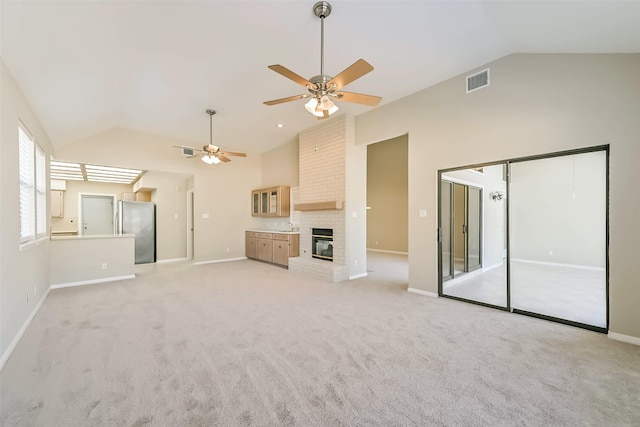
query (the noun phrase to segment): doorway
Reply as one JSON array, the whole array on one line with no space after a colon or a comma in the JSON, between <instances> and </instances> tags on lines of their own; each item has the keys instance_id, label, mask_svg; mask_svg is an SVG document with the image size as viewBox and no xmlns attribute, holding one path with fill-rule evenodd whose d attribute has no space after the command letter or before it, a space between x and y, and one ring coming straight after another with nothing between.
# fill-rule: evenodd
<instances>
[{"instance_id":1,"label":"doorway","mask_svg":"<svg viewBox=\"0 0 640 427\"><path fill-rule=\"evenodd\" d=\"M409 143L409 136L406 134L367 145L366 174L366 246L367 250L366 271L369 276L382 279L404 290L408 287L409 193L408 183Z\"/></svg>"},{"instance_id":2,"label":"doorway","mask_svg":"<svg viewBox=\"0 0 640 427\"><path fill-rule=\"evenodd\" d=\"M80 229L82 235L112 235L116 232L114 226L116 198L116 195L92 194L87 194L79 193L81 209L79 213L81 226Z\"/></svg>"}]
</instances>

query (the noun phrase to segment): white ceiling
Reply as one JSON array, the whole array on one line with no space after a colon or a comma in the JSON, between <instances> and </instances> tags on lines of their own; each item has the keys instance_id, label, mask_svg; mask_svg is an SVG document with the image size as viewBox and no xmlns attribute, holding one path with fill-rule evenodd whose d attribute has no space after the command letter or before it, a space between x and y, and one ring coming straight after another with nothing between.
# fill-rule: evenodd
<instances>
[{"instance_id":1,"label":"white ceiling","mask_svg":"<svg viewBox=\"0 0 640 427\"><path fill-rule=\"evenodd\" d=\"M209 142L209 119L204 110L211 107L219 112L214 118L214 142L228 150L260 153L290 140L300 131L318 123L305 109L303 100L275 106L263 106L263 101L304 93L305 89L266 68L271 64L281 64L307 78L320 74L320 21L312 12L313 1L63 1L1 0L1 54L56 147L114 128L122 128L193 141L195 146ZM354 1L334 0L332 14L325 20L325 73L333 76L361 57L371 63L376 69L345 89L384 97L381 106L510 53L585 53L640 52L640 2L636 1ZM356 115L372 108L340 102L341 112ZM278 121L286 127L276 128Z\"/></svg>"}]
</instances>

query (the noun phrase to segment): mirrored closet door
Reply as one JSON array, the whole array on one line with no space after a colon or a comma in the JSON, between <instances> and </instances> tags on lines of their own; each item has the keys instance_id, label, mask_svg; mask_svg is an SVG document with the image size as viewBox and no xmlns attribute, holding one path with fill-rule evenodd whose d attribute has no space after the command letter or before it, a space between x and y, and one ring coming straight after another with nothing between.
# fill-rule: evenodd
<instances>
[{"instance_id":1,"label":"mirrored closet door","mask_svg":"<svg viewBox=\"0 0 640 427\"><path fill-rule=\"evenodd\" d=\"M514 310L602 328L606 328L606 192L606 151L598 151L511 163L510 180L510 265L511 305Z\"/></svg>"},{"instance_id":2,"label":"mirrored closet door","mask_svg":"<svg viewBox=\"0 0 640 427\"><path fill-rule=\"evenodd\" d=\"M607 211L608 189L608 146L591 148L511 160L500 163L440 171L438 231L439 259L439 295L543 318L603 332L608 329L608 248L607 244L608 216Z\"/></svg>"}]
</instances>

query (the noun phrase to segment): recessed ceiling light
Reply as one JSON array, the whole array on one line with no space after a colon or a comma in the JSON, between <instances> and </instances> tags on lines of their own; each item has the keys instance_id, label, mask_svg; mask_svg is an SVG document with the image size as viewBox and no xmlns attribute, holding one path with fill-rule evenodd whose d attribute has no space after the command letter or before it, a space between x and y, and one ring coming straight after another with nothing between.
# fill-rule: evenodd
<instances>
[{"instance_id":1,"label":"recessed ceiling light","mask_svg":"<svg viewBox=\"0 0 640 427\"><path fill-rule=\"evenodd\" d=\"M278 123L277 126L278 128L282 128L285 126L281 123Z\"/></svg>"}]
</instances>

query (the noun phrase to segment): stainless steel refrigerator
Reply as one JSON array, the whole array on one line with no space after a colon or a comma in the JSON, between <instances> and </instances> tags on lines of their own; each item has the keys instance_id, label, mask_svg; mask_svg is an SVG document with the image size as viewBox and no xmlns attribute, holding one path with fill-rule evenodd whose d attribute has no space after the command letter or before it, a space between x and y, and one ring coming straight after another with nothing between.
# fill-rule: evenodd
<instances>
[{"instance_id":1,"label":"stainless steel refrigerator","mask_svg":"<svg viewBox=\"0 0 640 427\"><path fill-rule=\"evenodd\" d=\"M149 202L119 201L118 212L118 231L122 234L135 234L135 264L151 263L155 261L156 257L155 244L155 203Z\"/></svg>"}]
</instances>

